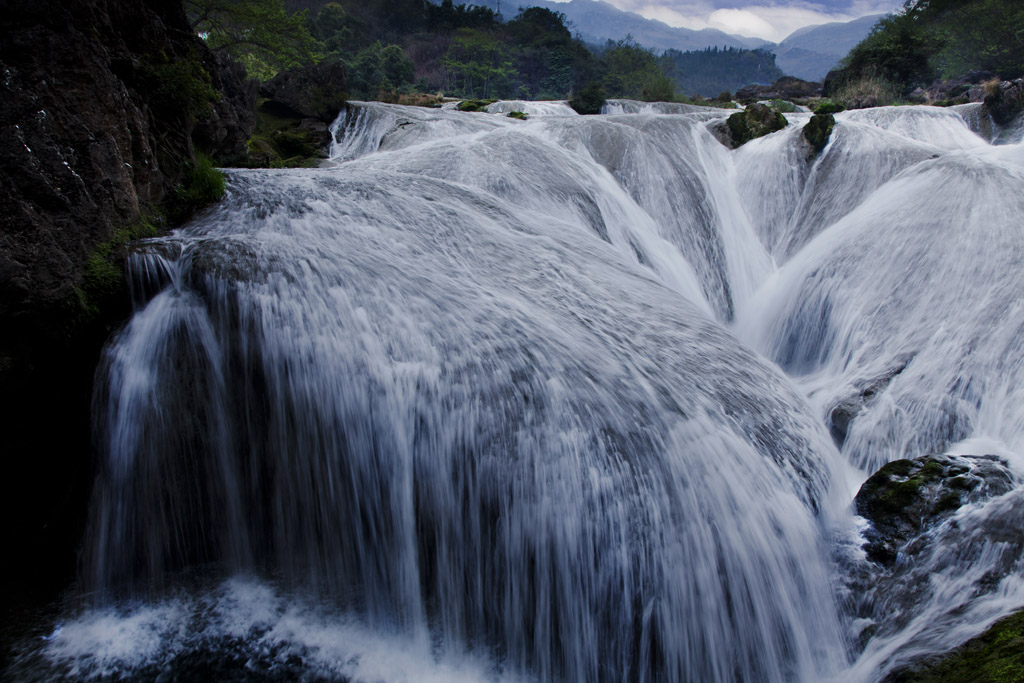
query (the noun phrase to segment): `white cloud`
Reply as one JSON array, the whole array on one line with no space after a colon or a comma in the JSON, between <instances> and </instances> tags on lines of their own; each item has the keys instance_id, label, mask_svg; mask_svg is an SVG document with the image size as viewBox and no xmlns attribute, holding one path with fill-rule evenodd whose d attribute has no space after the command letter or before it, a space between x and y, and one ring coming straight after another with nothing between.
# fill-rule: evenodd
<instances>
[{"instance_id":1,"label":"white cloud","mask_svg":"<svg viewBox=\"0 0 1024 683\"><path fill-rule=\"evenodd\" d=\"M775 36L781 31L755 12L747 9L720 9L711 13L708 18L708 25L728 33L765 38L775 41L780 40L785 34L777 38Z\"/></svg>"},{"instance_id":2,"label":"white cloud","mask_svg":"<svg viewBox=\"0 0 1024 683\"><path fill-rule=\"evenodd\" d=\"M694 29L715 28L728 33L761 38L778 42L797 29L809 25L851 20L866 15L893 11L902 4L902 0L850 0L842 10L831 8L814 2L800 1L783 4L759 5L756 0L749 4L726 0L603 0L621 9L635 12L649 18L658 20L672 26Z\"/></svg>"}]
</instances>

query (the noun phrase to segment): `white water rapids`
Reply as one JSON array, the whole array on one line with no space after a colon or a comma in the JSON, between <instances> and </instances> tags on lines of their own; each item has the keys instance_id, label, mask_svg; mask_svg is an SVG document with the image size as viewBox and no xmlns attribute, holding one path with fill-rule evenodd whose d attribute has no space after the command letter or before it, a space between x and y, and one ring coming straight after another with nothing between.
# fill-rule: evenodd
<instances>
[{"instance_id":1,"label":"white water rapids","mask_svg":"<svg viewBox=\"0 0 1024 683\"><path fill-rule=\"evenodd\" d=\"M613 102L604 116L579 117L563 104L514 102L477 113L358 103L338 122L331 164L318 170L231 170L228 198L182 230L138 245L130 265L138 311L107 348L95 410L104 454L83 561L83 589L90 592L22 662L24 670L82 678L209 675L233 661L252 679L670 681L876 681L915 656L952 648L1024 604L1024 569L1014 543L964 531L997 523L1022 526L1024 488L961 509L920 574L927 588L890 622L851 617L843 587L848 564L860 562L851 499L863 478L889 460L950 451L1000 455L1018 468L1024 441L1024 145L990 146L954 110L908 107L842 113L826 151L814 158L799 132L808 115L791 115L791 127L731 152L709 133L721 110ZM830 411L869 384L877 387L836 441Z\"/></svg>"}]
</instances>

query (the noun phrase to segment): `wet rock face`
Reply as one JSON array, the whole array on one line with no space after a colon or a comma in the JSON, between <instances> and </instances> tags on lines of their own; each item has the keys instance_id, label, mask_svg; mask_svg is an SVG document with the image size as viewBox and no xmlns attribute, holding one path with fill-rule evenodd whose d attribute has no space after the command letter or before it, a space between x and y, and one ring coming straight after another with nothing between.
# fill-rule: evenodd
<instances>
[{"instance_id":1,"label":"wet rock face","mask_svg":"<svg viewBox=\"0 0 1024 683\"><path fill-rule=\"evenodd\" d=\"M0 318L33 316L43 308L61 306L74 292L92 248L112 237L115 229L138 218L140 212L166 198L193 157L193 128L208 153L226 157L245 152L245 141L254 125L255 84L247 84L243 73L214 57L190 29L180 3L157 0L121 3L114 0L13 0L0 16L0 253ZM12 342L0 338L0 349ZM7 331L17 324L0 324Z\"/></svg>"},{"instance_id":2,"label":"wet rock face","mask_svg":"<svg viewBox=\"0 0 1024 683\"><path fill-rule=\"evenodd\" d=\"M892 566L900 553L912 553L917 550L911 542L929 528L946 520L964 504L1007 493L1013 488L1013 478L1003 462L995 456L960 457L944 456L926 456L911 460L899 460L888 463L863 484L855 499L856 512L869 521L872 527L865 532L866 541L865 550L869 559L884 566Z\"/></svg>"},{"instance_id":3,"label":"wet rock face","mask_svg":"<svg viewBox=\"0 0 1024 683\"><path fill-rule=\"evenodd\" d=\"M738 101L745 102L773 99L794 100L817 96L822 93L822 87L820 83L809 82L793 77L787 76L776 80L771 86L753 85L747 86L736 91L735 96Z\"/></svg>"},{"instance_id":4,"label":"wet rock face","mask_svg":"<svg viewBox=\"0 0 1024 683\"><path fill-rule=\"evenodd\" d=\"M193 138L209 152L222 158L244 149L254 116L246 107L255 102L256 88L213 56L191 30L180 3L172 0L7 0L0 15L0 432L4 433L5 487L0 493L21 523L13 533L11 557L27 558L21 570L34 580L45 570L72 565L77 520L89 489L88 406L92 374L101 343L121 312L112 310L100 317L82 302L90 264L118 232L171 197L194 156Z\"/></svg>"},{"instance_id":5,"label":"wet rock face","mask_svg":"<svg viewBox=\"0 0 1024 683\"><path fill-rule=\"evenodd\" d=\"M330 125L336 117L346 102L347 75L344 65L337 61L328 61L312 65L287 70L280 73L261 87L261 94L273 102L291 112L297 118L313 118Z\"/></svg>"},{"instance_id":6,"label":"wet rock face","mask_svg":"<svg viewBox=\"0 0 1024 683\"><path fill-rule=\"evenodd\" d=\"M965 600L998 593L1006 588L1002 580L1018 572L1024 547L1024 531L1019 524L1024 512L1024 497L1016 486L1015 476L1004 461L995 456L939 456L889 462L866 481L854 500L855 510L869 523L863 534L863 555L849 557L845 565L846 610L860 625L859 641L862 648L875 638L885 639L898 633L919 617L922 604L931 604L937 589L951 597L947 607L933 605L931 618L956 623ZM912 653L890 682L918 680L901 676L917 667Z\"/></svg>"},{"instance_id":7,"label":"wet rock face","mask_svg":"<svg viewBox=\"0 0 1024 683\"><path fill-rule=\"evenodd\" d=\"M1024 112L1024 79L1019 78L1013 81L1004 81L986 86L984 101L984 106L995 122L1000 125L1009 124Z\"/></svg>"}]
</instances>

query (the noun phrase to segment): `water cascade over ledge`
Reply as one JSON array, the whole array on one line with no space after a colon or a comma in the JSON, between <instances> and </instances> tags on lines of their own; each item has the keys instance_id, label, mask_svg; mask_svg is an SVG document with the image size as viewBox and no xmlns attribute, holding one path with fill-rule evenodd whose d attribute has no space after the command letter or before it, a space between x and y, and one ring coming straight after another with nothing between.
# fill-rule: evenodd
<instances>
[{"instance_id":1,"label":"water cascade over ledge","mask_svg":"<svg viewBox=\"0 0 1024 683\"><path fill-rule=\"evenodd\" d=\"M817 158L798 131L809 115L790 115L791 127L730 152L710 132L722 111L615 101L599 116L580 117L560 103L497 103L485 114L357 102L337 120L331 163L318 170L230 170L228 198L181 230L136 244L129 266L137 312L105 350L95 401L95 428L103 453L82 560L81 593L40 645L24 648L15 667L75 677L142 676L234 661L254 678L322 677L331 680L874 681L916 656L953 647L1024 604L1024 567L1012 558L1013 542L940 528L936 551L919 562L934 590L902 601L899 617L854 618L846 579L865 565L850 499L865 476L890 460L950 451L1000 455L1015 472L1024 461L1024 305L1024 153L1020 144L991 147L955 111L912 107L841 113L829 147ZM958 524L1022 524L1024 487L958 510ZM837 409L858 402L840 427Z\"/></svg>"}]
</instances>

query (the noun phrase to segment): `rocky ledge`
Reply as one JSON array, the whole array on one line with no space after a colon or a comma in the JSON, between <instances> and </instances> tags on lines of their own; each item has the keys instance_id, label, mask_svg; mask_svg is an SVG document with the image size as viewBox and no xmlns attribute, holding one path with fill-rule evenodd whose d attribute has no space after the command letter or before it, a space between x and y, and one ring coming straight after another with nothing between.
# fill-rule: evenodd
<instances>
[{"instance_id":1,"label":"rocky ledge","mask_svg":"<svg viewBox=\"0 0 1024 683\"><path fill-rule=\"evenodd\" d=\"M2 573L17 589L4 592L5 597L24 596L53 572L57 582L73 568L75 547L91 479L89 409L92 375L104 339L128 311L127 296L116 296L120 279L116 256L126 240L167 226L166 218L187 215L188 183L197 170L197 148L222 161L243 157L253 126L257 89L240 68L214 56L190 28L181 3L168 0L9 0L0 14L0 418L5 468L2 495L11 527Z\"/></svg>"}]
</instances>

